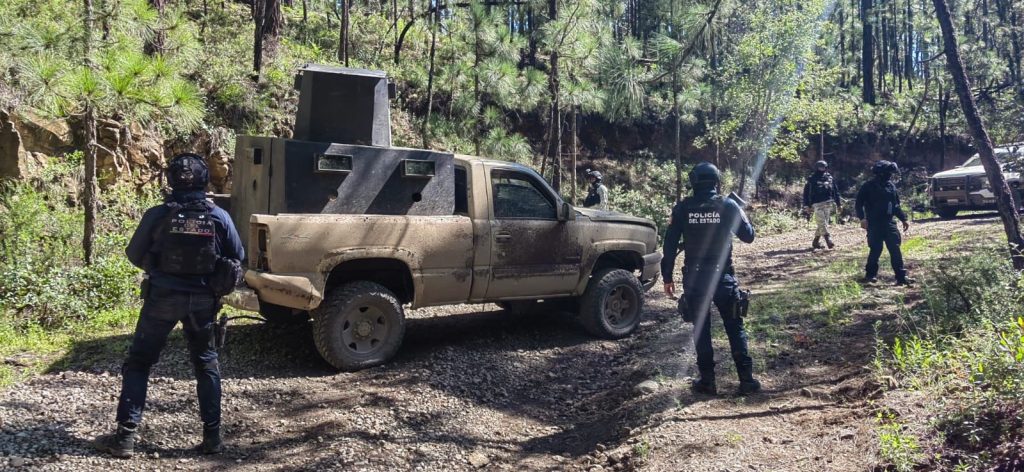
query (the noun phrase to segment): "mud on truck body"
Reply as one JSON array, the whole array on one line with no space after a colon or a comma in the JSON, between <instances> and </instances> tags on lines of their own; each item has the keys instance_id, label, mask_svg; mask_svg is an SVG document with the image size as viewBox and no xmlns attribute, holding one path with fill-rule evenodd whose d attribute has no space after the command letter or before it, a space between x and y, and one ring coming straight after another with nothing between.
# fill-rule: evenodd
<instances>
[{"instance_id":1,"label":"mud on truck body","mask_svg":"<svg viewBox=\"0 0 1024 472\"><path fill-rule=\"evenodd\" d=\"M301 93L294 139L240 136L237 141L230 209L249 250L246 286L233 297L234 306L259 312L271 322L297 322L311 315L316 347L327 362L342 370L355 370L383 363L397 352L405 331L405 307L494 302L513 313L545 307L576 311L581 325L594 336L615 339L630 335L639 324L645 290L655 283L659 270L656 228L652 221L618 213L578 209L565 202L533 169L505 161L391 146L387 120L387 80L380 72L307 66L296 81ZM363 116L354 134L352 123L310 124L311 119L331 121L331 109L347 111L346 123ZM362 98L362 107L349 105Z\"/></svg>"},{"instance_id":2,"label":"mud on truck body","mask_svg":"<svg viewBox=\"0 0 1024 472\"><path fill-rule=\"evenodd\" d=\"M963 164L955 168L932 175L929 180L929 195L932 208L939 217L945 219L953 218L961 211L988 210L997 210L997 204L979 155L975 154ZM999 146L994 149L995 156L1003 168L1005 177L1018 205L1022 204L1021 196L1022 192L1020 172L1009 171L1007 164L1018 162L1024 149L1024 143Z\"/></svg>"}]
</instances>

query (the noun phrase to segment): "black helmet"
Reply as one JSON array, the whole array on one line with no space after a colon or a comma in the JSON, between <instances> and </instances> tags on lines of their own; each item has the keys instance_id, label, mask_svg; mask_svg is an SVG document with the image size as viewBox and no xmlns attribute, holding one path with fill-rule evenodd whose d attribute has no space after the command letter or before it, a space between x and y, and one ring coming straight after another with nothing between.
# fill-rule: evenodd
<instances>
[{"instance_id":1,"label":"black helmet","mask_svg":"<svg viewBox=\"0 0 1024 472\"><path fill-rule=\"evenodd\" d=\"M899 169L896 163L890 161L884 160L880 160L875 163L872 167L872 172L876 175L882 177L890 177L895 174L899 174Z\"/></svg>"},{"instance_id":2,"label":"black helmet","mask_svg":"<svg viewBox=\"0 0 1024 472\"><path fill-rule=\"evenodd\" d=\"M815 169L824 171L828 169L828 164L825 160L820 160L815 163Z\"/></svg>"},{"instance_id":3,"label":"black helmet","mask_svg":"<svg viewBox=\"0 0 1024 472\"><path fill-rule=\"evenodd\" d=\"M191 153L182 153L174 157L168 165L167 174L168 183L173 190L204 190L209 182L209 170L203 158L198 155Z\"/></svg>"},{"instance_id":4,"label":"black helmet","mask_svg":"<svg viewBox=\"0 0 1024 472\"><path fill-rule=\"evenodd\" d=\"M694 166L689 173L689 179L691 186L695 188L700 187L714 186L719 184L722 176L716 166L706 161L704 161Z\"/></svg>"},{"instance_id":5,"label":"black helmet","mask_svg":"<svg viewBox=\"0 0 1024 472\"><path fill-rule=\"evenodd\" d=\"M601 181L603 176L602 175L599 171L595 171L590 169L586 169L586 175L589 177L593 177L597 179L595 180Z\"/></svg>"}]
</instances>

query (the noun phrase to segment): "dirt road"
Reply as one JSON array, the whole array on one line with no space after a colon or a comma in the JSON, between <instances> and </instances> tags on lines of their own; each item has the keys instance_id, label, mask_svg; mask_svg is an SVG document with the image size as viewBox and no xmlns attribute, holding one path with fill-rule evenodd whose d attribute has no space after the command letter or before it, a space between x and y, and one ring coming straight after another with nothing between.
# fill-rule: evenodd
<instances>
[{"instance_id":1,"label":"dirt road","mask_svg":"<svg viewBox=\"0 0 1024 472\"><path fill-rule=\"evenodd\" d=\"M877 463L870 399L877 389L867 369L874 347L873 323L892 315L898 300L911 300L914 293L883 285L863 289L865 302L838 310L828 336L815 335L822 320L794 312L770 312L783 304L761 304L762 313L752 312L752 351L766 392L746 398L731 396L735 381L725 340L716 340L721 396L693 396L686 387L694 363L688 327L675 316L674 303L652 289L639 333L620 342L592 340L565 314L512 316L490 305L411 312L406 342L394 363L358 373L336 373L316 354L308 327L274 328L256 324L231 327L222 360L227 454L204 458L191 451L200 434L193 382L180 333L176 333L153 377L139 455L127 462L92 453L87 441L112 429L121 357L128 335L79 343L48 372L0 393L0 467L58 470L636 470L865 470ZM863 251L861 230L849 226L838 230L836 251L809 253L807 230L762 239L735 251L741 282L769 301L807 280L834 277L834 266L858 264ZM916 224L914 234L935 236L996 226L994 217Z\"/></svg>"}]
</instances>

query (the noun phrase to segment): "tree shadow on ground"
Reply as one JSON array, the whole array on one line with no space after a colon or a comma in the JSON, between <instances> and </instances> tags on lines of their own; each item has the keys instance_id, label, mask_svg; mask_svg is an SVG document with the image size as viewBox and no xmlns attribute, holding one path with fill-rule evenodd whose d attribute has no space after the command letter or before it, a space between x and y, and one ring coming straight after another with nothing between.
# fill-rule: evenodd
<instances>
[{"instance_id":1,"label":"tree shadow on ground","mask_svg":"<svg viewBox=\"0 0 1024 472\"><path fill-rule=\"evenodd\" d=\"M273 402L273 417L290 418L320 408L347 410L368 407L396 411L401 397L379 392L394 388L410 392L420 388L434 390L484 408L498 410L560 431L549 437L528 441L521 446L531 452L581 454L593 450L597 443L613 441L623 431L619 423L630 416L620 408L644 374L632 371L631 340L600 341L586 335L572 317L563 313L511 314L504 311L480 311L409 319L406 339L398 355L387 365L351 373L339 373L318 357L308 324L280 327L257 324L231 325L227 345L222 352L222 372L225 379L275 379L310 378L350 386L314 399L301 396ZM510 442L451 430L450 418L417 415L395 419L403 438L347 423L341 427L328 417L301 432L277 435L268 442L242 446L230 457L271 458L278 450L306 445L311 438L321 437L321 441L359 438L368 442L381 440L409 444L450 444L462 447L507 448ZM81 340L48 368L50 374L66 371L118 372L130 339L130 334ZM191 381L192 373L181 331L174 331L152 376ZM189 411L190 396L183 393L164 406L152 397L151 411ZM177 456L191 451L150 445L148 451ZM239 391L230 393L264 405L268 400L254 397L264 392ZM644 323L650 327L650 315L645 312Z\"/></svg>"}]
</instances>

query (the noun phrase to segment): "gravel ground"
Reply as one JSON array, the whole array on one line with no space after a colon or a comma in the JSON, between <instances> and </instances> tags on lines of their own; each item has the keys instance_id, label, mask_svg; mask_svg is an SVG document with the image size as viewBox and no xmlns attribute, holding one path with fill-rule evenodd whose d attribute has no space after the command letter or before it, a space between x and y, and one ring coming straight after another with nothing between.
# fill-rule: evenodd
<instances>
[{"instance_id":1,"label":"gravel ground","mask_svg":"<svg viewBox=\"0 0 1024 472\"><path fill-rule=\"evenodd\" d=\"M717 398L695 397L684 388L694 368L689 331L674 315L674 303L652 289L639 333L623 341L590 339L568 315L555 313L514 317L489 304L411 311L406 341L397 358L388 365L355 373L338 373L318 357L307 325L278 328L256 324L232 325L221 361L224 378L224 430L229 451L217 456L200 456L192 450L201 436L193 381L180 332L176 332L151 380L149 402L135 459L117 460L91 451L89 440L112 430L121 356L129 335L82 342L54 364L64 366L0 392L0 468L24 470L583 470L863 470L874 466L872 423L863 401L868 389L860 352L873 344L871 332L851 332L849 343L799 360L773 359L761 375L767 393L743 399L726 395ZM809 232L800 231L736 247L741 280L756 291L786 281L789 265L808 254ZM849 226L837 231L838 250L812 256L832 258L862 250L862 232ZM944 231L997 221L991 218L917 225L914 231ZM736 388L732 374L721 374L720 390ZM718 345L717 353L728 360L728 349Z\"/></svg>"}]
</instances>

